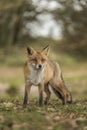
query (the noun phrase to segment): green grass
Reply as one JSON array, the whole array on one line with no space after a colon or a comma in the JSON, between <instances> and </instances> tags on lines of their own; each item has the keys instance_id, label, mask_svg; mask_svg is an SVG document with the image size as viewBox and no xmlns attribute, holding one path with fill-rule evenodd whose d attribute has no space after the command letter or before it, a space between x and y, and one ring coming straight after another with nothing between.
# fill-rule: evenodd
<instances>
[{"instance_id":1,"label":"green grass","mask_svg":"<svg viewBox=\"0 0 87 130\"><path fill-rule=\"evenodd\" d=\"M86 116L87 110L87 98L83 99L84 100L77 101L74 103L70 105L65 105L65 106L61 104L58 100L52 99L51 100L49 105L47 106L39 107L38 105L38 101L34 98L31 99L29 104L28 104L27 108L23 108L22 105L23 99L18 97L14 98L2 97L4 98L0 98L0 129L9 130L9 129L16 130L29 130L27 129L34 130L50 130L48 129L57 130L67 130L74 129L74 127L78 129L84 129L82 128L86 127L87 115ZM75 126L73 123L73 122L76 124ZM65 123L66 122L68 123ZM71 127L68 127L69 126Z\"/></svg>"},{"instance_id":2,"label":"green grass","mask_svg":"<svg viewBox=\"0 0 87 130\"><path fill-rule=\"evenodd\" d=\"M18 67L23 66L26 56L25 51L26 53L25 48L17 47L10 47L8 48L4 48L0 49L0 64L1 68L3 66L7 67L5 66L14 67Z\"/></svg>"}]
</instances>

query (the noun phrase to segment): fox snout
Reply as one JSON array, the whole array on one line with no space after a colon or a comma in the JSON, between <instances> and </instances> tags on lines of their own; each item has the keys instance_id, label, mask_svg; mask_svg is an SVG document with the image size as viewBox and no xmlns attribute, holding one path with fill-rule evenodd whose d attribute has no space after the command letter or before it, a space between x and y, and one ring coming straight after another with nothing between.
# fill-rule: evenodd
<instances>
[{"instance_id":1,"label":"fox snout","mask_svg":"<svg viewBox=\"0 0 87 130\"><path fill-rule=\"evenodd\" d=\"M42 64L38 64L34 67L36 67L36 69L41 69L45 66Z\"/></svg>"},{"instance_id":2,"label":"fox snout","mask_svg":"<svg viewBox=\"0 0 87 130\"><path fill-rule=\"evenodd\" d=\"M39 63L38 68L40 68L41 70L42 66L41 63L40 65Z\"/></svg>"},{"instance_id":3,"label":"fox snout","mask_svg":"<svg viewBox=\"0 0 87 130\"><path fill-rule=\"evenodd\" d=\"M34 69L38 70L42 70L43 69L45 65L43 64L36 64L32 63L30 66Z\"/></svg>"}]
</instances>

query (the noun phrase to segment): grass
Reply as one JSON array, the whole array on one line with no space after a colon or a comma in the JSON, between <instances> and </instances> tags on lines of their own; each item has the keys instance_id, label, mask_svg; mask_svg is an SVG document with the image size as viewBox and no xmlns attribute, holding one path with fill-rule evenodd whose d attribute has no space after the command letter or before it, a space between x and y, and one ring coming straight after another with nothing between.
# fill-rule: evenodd
<instances>
[{"instance_id":1,"label":"grass","mask_svg":"<svg viewBox=\"0 0 87 130\"><path fill-rule=\"evenodd\" d=\"M70 128L73 129L82 129L86 127L87 115L86 116L87 110L87 98L84 99L76 102L71 105L67 105L63 106L58 100L52 99L51 100L50 104L47 106L40 107L38 106L38 102L36 99L36 98L31 99L29 104L28 104L27 108L23 108L22 105L23 99L21 98L10 98L6 97L4 98L0 98L0 128L4 130L10 130L8 129L17 130L28 130L28 129L32 130L36 129L37 130L50 130L48 129L55 130L61 130L65 129L70 130ZM67 121L67 125L66 123Z\"/></svg>"}]
</instances>

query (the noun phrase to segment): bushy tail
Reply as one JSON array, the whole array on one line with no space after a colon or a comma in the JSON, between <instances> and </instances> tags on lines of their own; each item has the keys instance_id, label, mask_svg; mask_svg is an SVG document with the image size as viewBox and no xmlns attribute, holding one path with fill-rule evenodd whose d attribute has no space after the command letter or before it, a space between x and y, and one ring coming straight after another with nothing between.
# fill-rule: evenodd
<instances>
[{"instance_id":1,"label":"bushy tail","mask_svg":"<svg viewBox=\"0 0 87 130\"><path fill-rule=\"evenodd\" d=\"M64 97L62 95L56 88L52 87L51 87L53 91L58 98L62 100L63 104L64 102ZM72 96L70 92L68 92L68 94L67 103L71 104L72 102Z\"/></svg>"},{"instance_id":2,"label":"bushy tail","mask_svg":"<svg viewBox=\"0 0 87 130\"><path fill-rule=\"evenodd\" d=\"M56 88L51 87L56 96L62 100L63 100L63 97L60 92L55 89Z\"/></svg>"}]
</instances>

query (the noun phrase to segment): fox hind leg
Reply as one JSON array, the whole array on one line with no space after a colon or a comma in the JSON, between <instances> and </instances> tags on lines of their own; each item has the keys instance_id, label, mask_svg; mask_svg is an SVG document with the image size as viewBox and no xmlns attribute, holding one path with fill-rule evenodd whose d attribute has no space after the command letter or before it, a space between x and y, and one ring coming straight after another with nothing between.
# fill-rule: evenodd
<instances>
[{"instance_id":1,"label":"fox hind leg","mask_svg":"<svg viewBox=\"0 0 87 130\"><path fill-rule=\"evenodd\" d=\"M49 98L50 100L51 93L49 89L49 83L47 83L46 85L45 83L44 90L46 94L46 98L44 102L44 103L46 106L49 102Z\"/></svg>"},{"instance_id":2,"label":"fox hind leg","mask_svg":"<svg viewBox=\"0 0 87 130\"><path fill-rule=\"evenodd\" d=\"M53 91L56 95L57 97L61 99L63 104L70 103L72 103L72 98L71 94L66 87L63 81L62 82L58 82L57 84L54 82L51 83L51 86Z\"/></svg>"},{"instance_id":3,"label":"fox hind leg","mask_svg":"<svg viewBox=\"0 0 87 130\"><path fill-rule=\"evenodd\" d=\"M53 87L51 86L52 89L55 94L58 98L62 100L63 103L63 97L61 93Z\"/></svg>"},{"instance_id":4,"label":"fox hind leg","mask_svg":"<svg viewBox=\"0 0 87 130\"><path fill-rule=\"evenodd\" d=\"M72 97L71 93L66 86L62 75L61 74L61 78L62 84L64 87L67 93L67 103L71 104L72 102Z\"/></svg>"}]
</instances>

